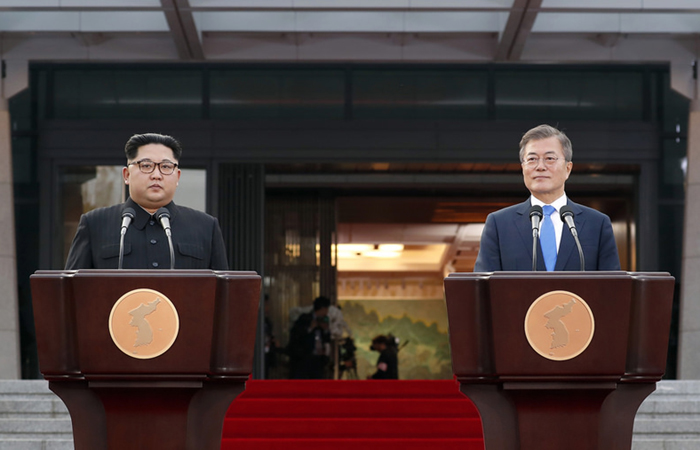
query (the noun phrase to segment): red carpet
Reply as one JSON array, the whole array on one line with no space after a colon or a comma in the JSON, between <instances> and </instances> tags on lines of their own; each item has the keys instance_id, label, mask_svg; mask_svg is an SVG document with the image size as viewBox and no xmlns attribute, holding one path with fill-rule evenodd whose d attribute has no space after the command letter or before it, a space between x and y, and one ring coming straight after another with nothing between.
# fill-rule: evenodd
<instances>
[{"instance_id":1,"label":"red carpet","mask_svg":"<svg viewBox=\"0 0 700 450\"><path fill-rule=\"evenodd\" d=\"M313 450L322 449L347 450L351 449L406 450L438 448L442 450L484 450L480 419L476 408L458 389L457 383L451 380L439 381L396 381L252 380L247 383L245 391L232 404L228 411L223 431L222 450L299 449Z\"/></svg>"}]
</instances>

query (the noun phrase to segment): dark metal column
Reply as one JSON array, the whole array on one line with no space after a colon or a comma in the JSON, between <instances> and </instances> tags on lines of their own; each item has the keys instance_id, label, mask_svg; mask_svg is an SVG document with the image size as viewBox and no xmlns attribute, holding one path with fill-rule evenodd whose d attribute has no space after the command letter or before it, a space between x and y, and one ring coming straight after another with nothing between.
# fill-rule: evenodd
<instances>
[{"instance_id":1,"label":"dark metal column","mask_svg":"<svg viewBox=\"0 0 700 450\"><path fill-rule=\"evenodd\" d=\"M264 164L220 164L218 173L217 214L221 226L231 270L254 270L264 278L264 217L265 187ZM253 374L254 378L264 378L264 299L261 297L260 303Z\"/></svg>"}]
</instances>

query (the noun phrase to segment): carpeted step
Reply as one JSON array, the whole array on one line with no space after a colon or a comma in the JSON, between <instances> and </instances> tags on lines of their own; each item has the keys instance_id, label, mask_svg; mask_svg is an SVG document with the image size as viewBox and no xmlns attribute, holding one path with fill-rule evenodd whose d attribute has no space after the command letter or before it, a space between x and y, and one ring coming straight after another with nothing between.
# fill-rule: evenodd
<instances>
[{"instance_id":1,"label":"carpeted step","mask_svg":"<svg viewBox=\"0 0 700 450\"><path fill-rule=\"evenodd\" d=\"M320 417L331 418L409 418L416 417L437 418L446 417L479 418L478 412L473 403L466 399L411 399L401 398L383 399L353 398L333 399L337 403L329 408L328 402L332 399L298 399L286 398L282 399L266 398L238 398L232 405L227 414L227 418L283 418L287 417L306 418L316 418Z\"/></svg>"},{"instance_id":2,"label":"carpeted step","mask_svg":"<svg viewBox=\"0 0 700 450\"><path fill-rule=\"evenodd\" d=\"M239 439L233 440L225 438L222 442L222 450L309 450L393 450L424 450L428 449L451 450L484 450L483 440L479 439L388 439L378 438L366 439L346 438L344 439Z\"/></svg>"},{"instance_id":3,"label":"carpeted step","mask_svg":"<svg viewBox=\"0 0 700 450\"><path fill-rule=\"evenodd\" d=\"M268 439L302 439L306 438L323 439L375 438L392 439L417 438L456 438L477 439L482 438L479 418L467 419L441 418L384 418L379 420L375 418L347 418L325 419L289 418L275 420L239 418L235 419L226 419L222 439L238 438L243 439L264 437Z\"/></svg>"},{"instance_id":4,"label":"carpeted step","mask_svg":"<svg viewBox=\"0 0 700 450\"><path fill-rule=\"evenodd\" d=\"M459 391L458 384L452 380L353 380L347 381L319 380L249 380L244 391L230 406L223 428L222 450L300 449L307 450L356 450L408 450L434 448L445 450L484 450L480 417L473 403Z\"/></svg>"},{"instance_id":5,"label":"carpeted step","mask_svg":"<svg viewBox=\"0 0 700 450\"><path fill-rule=\"evenodd\" d=\"M352 398L427 398L431 399L452 398L467 398L459 390L457 382L453 380L343 380L340 381L329 380L249 380L246 384L246 389L239 398Z\"/></svg>"}]
</instances>

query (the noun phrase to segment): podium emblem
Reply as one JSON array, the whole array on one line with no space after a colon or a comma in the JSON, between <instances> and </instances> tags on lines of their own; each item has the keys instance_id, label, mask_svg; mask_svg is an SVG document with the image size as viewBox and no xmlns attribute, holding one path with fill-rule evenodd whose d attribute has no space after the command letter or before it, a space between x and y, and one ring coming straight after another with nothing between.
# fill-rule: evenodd
<instances>
[{"instance_id":1,"label":"podium emblem","mask_svg":"<svg viewBox=\"0 0 700 450\"><path fill-rule=\"evenodd\" d=\"M128 292L115 302L109 317L109 331L115 345L124 353L132 358L143 359L149 359L157 357L168 351L176 339L179 331L179 317L176 309L172 302L163 294L151 289L142 288Z\"/></svg>"},{"instance_id":2,"label":"podium emblem","mask_svg":"<svg viewBox=\"0 0 700 450\"><path fill-rule=\"evenodd\" d=\"M584 352L592 340L595 329L595 322L593 314L588 304L579 296L571 292L559 290L545 293L533 302L527 312L524 325L526 337L531 347L539 354L545 358L555 361L563 361L572 359Z\"/></svg>"}]
</instances>

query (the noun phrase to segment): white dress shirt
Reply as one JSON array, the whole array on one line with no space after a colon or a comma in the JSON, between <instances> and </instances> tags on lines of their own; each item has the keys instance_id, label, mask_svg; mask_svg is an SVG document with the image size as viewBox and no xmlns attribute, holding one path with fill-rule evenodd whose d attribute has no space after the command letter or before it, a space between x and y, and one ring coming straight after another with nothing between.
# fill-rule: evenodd
<instances>
[{"instance_id":1,"label":"white dress shirt","mask_svg":"<svg viewBox=\"0 0 700 450\"><path fill-rule=\"evenodd\" d=\"M559 212L562 207L567 204L567 198L565 193L553 202L551 204L556 210L550 217L552 221L554 228L556 241L557 251L558 252L560 245L562 235L563 227L563 223L560 216ZM538 205L542 207L546 205L543 202L531 195L531 206Z\"/></svg>"}]
</instances>

